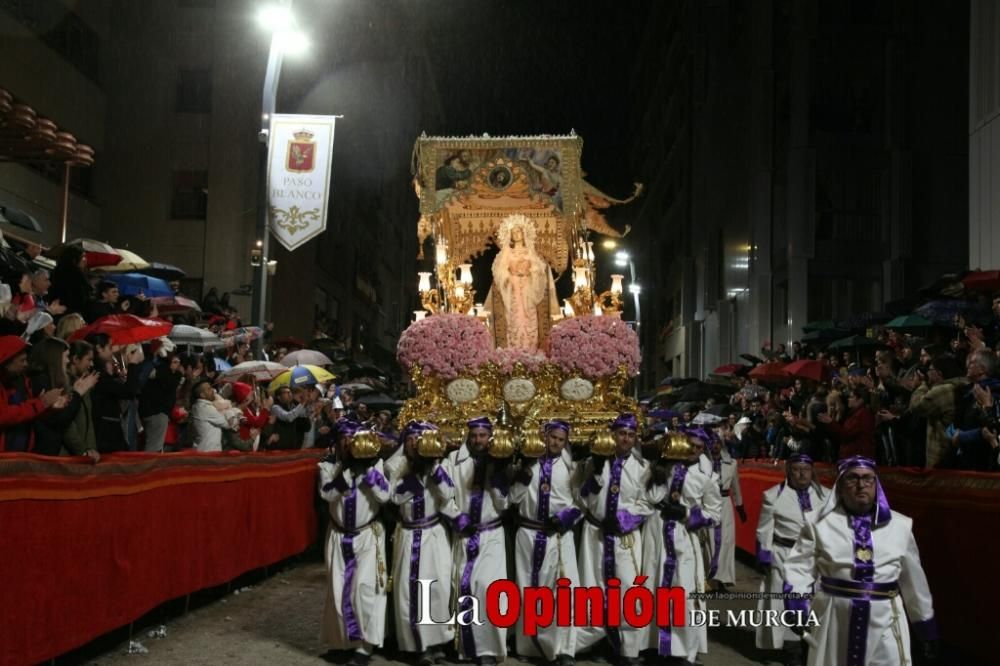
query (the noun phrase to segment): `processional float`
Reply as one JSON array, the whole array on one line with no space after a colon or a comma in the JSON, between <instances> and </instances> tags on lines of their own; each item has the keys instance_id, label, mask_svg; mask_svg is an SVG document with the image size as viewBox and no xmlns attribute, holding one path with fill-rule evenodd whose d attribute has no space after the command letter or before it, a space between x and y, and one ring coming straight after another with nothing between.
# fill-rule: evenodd
<instances>
[{"instance_id":1,"label":"processional float","mask_svg":"<svg viewBox=\"0 0 1000 666\"><path fill-rule=\"evenodd\" d=\"M425 247L432 246L433 270L419 272L417 284L423 309L400 337L397 353L402 367L409 372L417 392L401 409L400 422L430 421L438 425L444 438L463 438L466 421L486 414L497 419L489 453L500 458L517 452L533 457L545 452L538 426L549 419L562 419L573 425L573 441L589 441L596 453L613 447L607 425L622 411L636 411L638 405L623 392L628 379L639 373L640 356L638 336L621 317L622 275L613 275L607 290L598 292L593 236L621 237L598 211L633 200L641 190L640 184L626 201L613 198L587 184L579 167L583 141L573 133L567 136L505 137L419 137L413 152L414 186L421 205L417 232L422 261ZM477 301L472 270L473 261L493 247L499 249L492 265L492 284L484 298ZM554 280L571 269L573 290L560 308Z\"/></svg>"}]
</instances>

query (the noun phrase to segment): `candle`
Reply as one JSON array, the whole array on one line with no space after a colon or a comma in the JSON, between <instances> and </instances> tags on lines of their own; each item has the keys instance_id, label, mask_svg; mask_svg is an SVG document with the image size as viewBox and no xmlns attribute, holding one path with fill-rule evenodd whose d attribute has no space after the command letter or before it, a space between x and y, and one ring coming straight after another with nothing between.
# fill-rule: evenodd
<instances>
[{"instance_id":1,"label":"candle","mask_svg":"<svg viewBox=\"0 0 1000 666\"><path fill-rule=\"evenodd\" d=\"M620 295L623 291L623 287L622 282L624 276L619 274L611 275L612 283L610 290L612 294Z\"/></svg>"},{"instance_id":2,"label":"candle","mask_svg":"<svg viewBox=\"0 0 1000 666\"><path fill-rule=\"evenodd\" d=\"M431 291L430 278L431 272L418 272L419 279L418 282L418 291L422 293Z\"/></svg>"},{"instance_id":3,"label":"candle","mask_svg":"<svg viewBox=\"0 0 1000 666\"><path fill-rule=\"evenodd\" d=\"M425 310L417 310L413 312L415 317L415 322L419 322L425 318L427 313Z\"/></svg>"},{"instance_id":4,"label":"candle","mask_svg":"<svg viewBox=\"0 0 1000 666\"><path fill-rule=\"evenodd\" d=\"M471 271L471 264L466 263L459 266L460 272L460 276L459 281L464 284L469 285L473 284L473 279Z\"/></svg>"}]
</instances>

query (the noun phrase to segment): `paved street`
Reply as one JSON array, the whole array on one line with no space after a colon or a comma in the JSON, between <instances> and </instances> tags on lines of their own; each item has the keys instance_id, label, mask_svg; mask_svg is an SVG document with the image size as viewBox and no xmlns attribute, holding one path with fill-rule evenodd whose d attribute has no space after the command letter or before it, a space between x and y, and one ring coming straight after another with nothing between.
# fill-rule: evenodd
<instances>
[{"instance_id":1,"label":"paved street","mask_svg":"<svg viewBox=\"0 0 1000 666\"><path fill-rule=\"evenodd\" d=\"M255 586L234 591L222 598L177 618L165 620L165 637L151 637L147 634L161 628L159 623L135 629L133 638L148 653L127 655L127 640L90 662L96 664L237 664L256 663L279 664L321 664L325 649L318 639L323 600L324 568L321 562L307 561L284 570ZM709 630L710 651L700 659L707 666L728 666L780 663L766 659L769 655L754 649L752 630L720 627ZM757 590L759 578L752 569L737 563L738 582L733 591L748 592ZM730 609L750 608L752 601L712 601L709 608ZM405 664L410 662L378 655L371 662L376 665ZM577 662L583 666L600 663L582 658ZM531 664L511 657L506 664Z\"/></svg>"}]
</instances>

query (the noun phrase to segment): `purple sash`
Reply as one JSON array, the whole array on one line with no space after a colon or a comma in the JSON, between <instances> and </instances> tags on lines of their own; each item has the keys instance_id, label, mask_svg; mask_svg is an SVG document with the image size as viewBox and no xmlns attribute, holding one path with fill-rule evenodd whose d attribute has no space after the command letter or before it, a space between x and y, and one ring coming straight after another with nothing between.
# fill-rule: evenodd
<instances>
[{"instance_id":1,"label":"purple sash","mask_svg":"<svg viewBox=\"0 0 1000 666\"><path fill-rule=\"evenodd\" d=\"M855 558L852 573L852 580L864 583L872 583L874 576L874 552L871 533L871 516L851 516L849 519L853 530ZM864 666L866 659L867 643L871 606L871 601L867 598L856 598L851 600L851 611L849 624L847 666Z\"/></svg>"},{"instance_id":2,"label":"purple sash","mask_svg":"<svg viewBox=\"0 0 1000 666\"><path fill-rule=\"evenodd\" d=\"M419 574L422 538L422 528L412 529L412 537L410 554L409 583L409 614L408 618L410 626L416 645L416 652L422 652L422 643L417 622L417 600L419 588ZM412 522L419 524L425 518L424 491L422 485L420 491L414 494L412 501Z\"/></svg>"},{"instance_id":3,"label":"purple sash","mask_svg":"<svg viewBox=\"0 0 1000 666\"><path fill-rule=\"evenodd\" d=\"M342 609L348 640L353 642L363 640L363 634L356 616L351 598L357 562L353 546L353 542L356 522L357 478L352 478L351 487L344 500L344 533L341 540L341 549L345 564L344 581L342 591Z\"/></svg>"},{"instance_id":4,"label":"purple sash","mask_svg":"<svg viewBox=\"0 0 1000 666\"><path fill-rule=\"evenodd\" d=\"M474 566L479 553L479 544L481 531L477 530L468 539L466 550L467 561L463 570L460 585L460 595L468 597L459 607L459 611L471 610L472 606L471 578ZM481 458L473 458L474 468L474 474L473 487L471 495L469 516L471 524L478 525L481 521L484 487L487 465ZM463 651L468 658L476 655L475 641L471 624L460 626L460 633L463 646Z\"/></svg>"},{"instance_id":5,"label":"purple sash","mask_svg":"<svg viewBox=\"0 0 1000 666\"><path fill-rule=\"evenodd\" d=\"M676 551L673 537L676 521L668 520L664 522L663 539L666 550L666 557L660 586L667 588L671 586L676 567ZM674 492L681 493L688 469L686 466L676 463L668 493L667 502L672 496ZM671 627L660 627L659 632L659 644L658 655L663 656L671 656Z\"/></svg>"},{"instance_id":6,"label":"purple sash","mask_svg":"<svg viewBox=\"0 0 1000 666\"><path fill-rule=\"evenodd\" d=\"M616 456L611 466L608 490L606 497L605 517L617 517L622 469L624 465L624 459ZM605 533L603 537L603 570L605 582L609 579L616 576L616 562L615 551L617 539L615 535L610 533ZM607 627L607 634L610 642L616 653L620 653L621 647L621 637L618 628ZM605 617L607 617L607 601L605 597Z\"/></svg>"},{"instance_id":7,"label":"purple sash","mask_svg":"<svg viewBox=\"0 0 1000 666\"><path fill-rule=\"evenodd\" d=\"M544 524L548 523L551 486L552 466L553 460L547 455L539 462L539 487L538 502L535 519ZM540 571L543 564L546 551L548 538L544 530L536 530L533 547L531 570L531 584L534 588L539 586ZM546 657L537 634L530 638L541 656Z\"/></svg>"},{"instance_id":8,"label":"purple sash","mask_svg":"<svg viewBox=\"0 0 1000 666\"><path fill-rule=\"evenodd\" d=\"M809 486L805 490L797 490L798 502L804 516L807 512L812 510L811 501L809 493Z\"/></svg>"}]
</instances>

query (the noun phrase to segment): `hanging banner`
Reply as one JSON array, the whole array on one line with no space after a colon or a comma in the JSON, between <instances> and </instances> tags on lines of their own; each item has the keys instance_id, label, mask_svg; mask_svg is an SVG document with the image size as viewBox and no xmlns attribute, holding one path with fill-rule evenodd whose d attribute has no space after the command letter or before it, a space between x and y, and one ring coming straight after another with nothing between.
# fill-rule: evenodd
<instances>
[{"instance_id":1,"label":"hanging banner","mask_svg":"<svg viewBox=\"0 0 1000 666\"><path fill-rule=\"evenodd\" d=\"M268 175L269 220L271 232L288 251L294 250L324 231L326 227L331 179L332 151L334 140L336 117L288 114L274 114L271 123Z\"/></svg>"}]
</instances>

